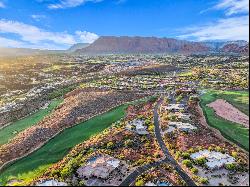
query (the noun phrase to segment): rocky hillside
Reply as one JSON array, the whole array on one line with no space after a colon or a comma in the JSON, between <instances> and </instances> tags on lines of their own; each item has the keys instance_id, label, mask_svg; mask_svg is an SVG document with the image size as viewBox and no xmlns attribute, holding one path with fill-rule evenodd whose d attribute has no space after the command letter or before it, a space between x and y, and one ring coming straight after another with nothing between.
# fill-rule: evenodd
<instances>
[{"instance_id":1,"label":"rocky hillside","mask_svg":"<svg viewBox=\"0 0 250 187\"><path fill-rule=\"evenodd\" d=\"M249 46L248 44L244 46L242 46L235 44L228 44L224 46L221 50L221 52L226 53L233 53L246 55L249 54Z\"/></svg>"},{"instance_id":2,"label":"rocky hillside","mask_svg":"<svg viewBox=\"0 0 250 187\"><path fill-rule=\"evenodd\" d=\"M215 52L220 50L221 49L225 46L229 44L234 44L239 46L240 47L248 45L248 42L243 40L237 40L233 41L208 41L202 42L207 46L213 51L215 51Z\"/></svg>"},{"instance_id":3,"label":"rocky hillside","mask_svg":"<svg viewBox=\"0 0 250 187\"><path fill-rule=\"evenodd\" d=\"M115 37L109 36L111 37L105 36L107 37L101 37L89 46L83 49L78 50L79 53L88 54L116 54L139 53L179 53L184 54L201 53L206 53L211 49L202 43L198 42L191 42L180 40L166 38L146 37Z\"/></svg>"}]
</instances>

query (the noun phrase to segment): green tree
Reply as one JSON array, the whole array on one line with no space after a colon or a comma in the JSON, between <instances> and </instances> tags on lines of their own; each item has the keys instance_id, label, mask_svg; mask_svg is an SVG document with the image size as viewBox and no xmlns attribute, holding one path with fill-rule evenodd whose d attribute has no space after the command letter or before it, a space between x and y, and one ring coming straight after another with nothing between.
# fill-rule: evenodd
<instances>
[{"instance_id":1,"label":"green tree","mask_svg":"<svg viewBox=\"0 0 250 187\"><path fill-rule=\"evenodd\" d=\"M208 184L209 182L210 181L206 178L200 177L199 179L199 183L204 184Z\"/></svg>"},{"instance_id":2,"label":"green tree","mask_svg":"<svg viewBox=\"0 0 250 187\"><path fill-rule=\"evenodd\" d=\"M225 167L226 169L232 171L236 170L236 164L230 163L232 164L226 164Z\"/></svg>"},{"instance_id":3,"label":"green tree","mask_svg":"<svg viewBox=\"0 0 250 187\"><path fill-rule=\"evenodd\" d=\"M136 181L135 186L144 186L144 182L145 183L143 179L139 179L141 180Z\"/></svg>"},{"instance_id":4,"label":"green tree","mask_svg":"<svg viewBox=\"0 0 250 187\"><path fill-rule=\"evenodd\" d=\"M197 174L198 173L198 169L196 168L192 168L191 171L193 174Z\"/></svg>"},{"instance_id":5,"label":"green tree","mask_svg":"<svg viewBox=\"0 0 250 187\"><path fill-rule=\"evenodd\" d=\"M195 162L197 165L204 166L207 161L205 157L202 157L197 159L196 158Z\"/></svg>"},{"instance_id":6,"label":"green tree","mask_svg":"<svg viewBox=\"0 0 250 187\"><path fill-rule=\"evenodd\" d=\"M189 160L183 160L182 163L183 165L189 168L193 168L192 162Z\"/></svg>"},{"instance_id":7,"label":"green tree","mask_svg":"<svg viewBox=\"0 0 250 187\"><path fill-rule=\"evenodd\" d=\"M186 152L182 153L183 160L184 159L189 159L190 158L190 154L187 152Z\"/></svg>"}]
</instances>

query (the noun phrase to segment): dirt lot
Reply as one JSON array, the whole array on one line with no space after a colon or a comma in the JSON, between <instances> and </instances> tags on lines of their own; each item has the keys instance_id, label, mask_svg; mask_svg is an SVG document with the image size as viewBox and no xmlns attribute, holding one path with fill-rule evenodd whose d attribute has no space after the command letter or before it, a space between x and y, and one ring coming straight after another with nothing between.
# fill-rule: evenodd
<instances>
[{"instance_id":1,"label":"dirt lot","mask_svg":"<svg viewBox=\"0 0 250 187\"><path fill-rule=\"evenodd\" d=\"M208 106L214 109L215 113L219 116L223 118L232 122L234 122L242 125L248 128L249 128L249 117L245 114L240 111L236 108L224 100L220 99L217 99L217 100L209 104Z\"/></svg>"}]
</instances>

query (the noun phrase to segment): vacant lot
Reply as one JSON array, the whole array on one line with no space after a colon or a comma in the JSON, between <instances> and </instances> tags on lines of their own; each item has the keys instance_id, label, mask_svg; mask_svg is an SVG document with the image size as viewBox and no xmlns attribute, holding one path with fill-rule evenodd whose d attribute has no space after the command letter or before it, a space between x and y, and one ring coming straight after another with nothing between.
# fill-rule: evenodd
<instances>
[{"instance_id":1,"label":"vacant lot","mask_svg":"<svg viewBox=\"0 0 250 187\"><path fill-rule=\"evenodd\" d=\"M225 100L241 111L249 116L249 92L247 91L211 91L212 94L221 99L223 99Z\"/></svg>"},{"instance_id":2,"label":"vacant lot","mask_svg":"<svg viewBox=\"0 0 250 187\"><path fill-rule=\"evenodd\" d=\"M23 119L13 123L8 126L7 126L4 128L0 129L0 146L6 143L13 138L20 132L34 125L39 122L46 116L52 112L62 101L62 99L57 99L52 101L48 108L39 110L39 111Z\"/></svg>"},{"instance_id":3,"label":"vacant lot","mask_svg":"<svg viewBox=\"0 0 250 187\"><path fill-rule=\"evenodd\" d=\"M240 124L248 128L249 128L249 116L248 116L226 101L222 99L217 99L217 100L207 105L208 106L214 109L214 110L218 116L222 117L222 118L232 122Z\"/></svg>"},{"instance_id":4,"label":"vacant lot","mask_svg":"<svg viewBox=\"0 0 250 187\"><path fill-rule=\"evenodd\" d=\"M22 159L17 161L12 165L8 167L3 171L1 172L0 177L0 181L4 181L8 178L12 176L20 176L19 179L23 179L21 178L26 176L24 175L32 170L36 170L42 167L46 167L50 164L55 163L62 159L73 147L82 142L88 139L92 136L96 134L101 132L108 127L113 123L124 117L127 105L123 105L102 115L95 117L88 121L75 126L71 128L65 130L50 141L37 151ZM28 175L34 176L30 172Z\"/></svg>"},{"instance_id":5,"label":"vacant lot","mask_svg":"<svg viewBox=\"0 0 250 187\"><path fill-rule=\"evenodd\" d=\"M207 106L207 104L209 104L217 100L218 99L223 99L230 103L237 108L246 114L249 114L249 108L248 110L249 102L248 95L250 95L246 92L230 91L208 91L208 92L204 94L201 98L201 103L200 103L206 117L208 124L213 127L219 130L225 138L226 138L237 144L246 150L249 151L249 132L248 128L246 128L239 124L228 121L216 115L216 114L213 109Z\"/></svg>"}]
</instances>

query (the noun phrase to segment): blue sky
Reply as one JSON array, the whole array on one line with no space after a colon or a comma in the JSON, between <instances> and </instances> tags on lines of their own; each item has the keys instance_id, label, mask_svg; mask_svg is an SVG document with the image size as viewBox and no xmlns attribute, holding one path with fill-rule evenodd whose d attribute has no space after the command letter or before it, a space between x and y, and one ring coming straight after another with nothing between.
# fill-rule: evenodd
<instances>
[{"instance_id":1,"label":"blue sky","mask_svg":"<svg viewBox=\"0 0 250 187\"><path fill-rule=\"evenodd\" d=\"M146 36L167 37L197 41L212 40L248 40L249 36L249 0L0 0L0 46L13 47L23 47L47 49L65 49L74 44L79 42L90 43L94 41L100 36Z\"/></svg>"}]
</instances>

